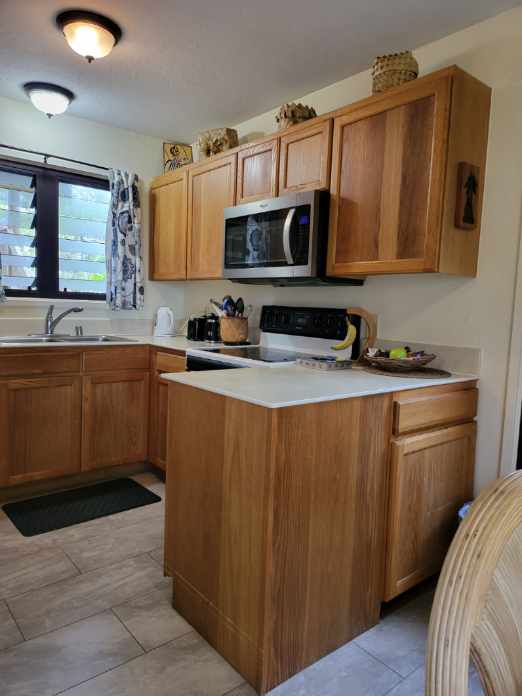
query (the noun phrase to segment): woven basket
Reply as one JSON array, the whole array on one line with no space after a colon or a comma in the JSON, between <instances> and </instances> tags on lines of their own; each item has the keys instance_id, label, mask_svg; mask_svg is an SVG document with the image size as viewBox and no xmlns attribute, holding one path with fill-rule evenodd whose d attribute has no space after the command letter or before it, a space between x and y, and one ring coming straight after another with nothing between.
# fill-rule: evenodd
<instances>
[{"instance_id":1,"label":"woven basket","mask_svg":"<svg viewBox=\"0 0 522 696\"><path fill-rule=\"evenodd\" d=\"M373 93L379 93L400 85L417 78L419 71L418 63L410 50L399 53L391 54L383 56L378 56L375 60L372 67L373 89Z\"/></svg>"},{"instance_id":2,"label":"woven basket","mask_svg":"<svg viewBox=\"0 0 522 696\"><path fill-rule=\"evenodd\" d=\"M365 354L365 358L372 366L385 371L392 372L406 372L412 370L416 370L434 360L438 356L432 354L431 354L416 358L407 358L403 359L397 358L371 357Z\"/></svg>"}]
</instances>

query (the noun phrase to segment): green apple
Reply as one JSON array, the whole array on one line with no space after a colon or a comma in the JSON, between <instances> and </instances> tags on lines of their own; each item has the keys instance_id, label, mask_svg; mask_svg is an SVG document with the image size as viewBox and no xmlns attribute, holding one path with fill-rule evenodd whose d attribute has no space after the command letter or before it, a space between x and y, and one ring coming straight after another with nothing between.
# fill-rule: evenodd
<instances>
[{"instance_id":1,"label":"green apple","mask_svg":"<svg viewBox=\"0 0 522 696\"><path fill-rule=\"evenodd\" d=\"M391 359L402 359L407 358L407 352L405 348L403 347L397 347L399 348L395 348L391 349L389 354Z\"/></svg>"}]
</instances>

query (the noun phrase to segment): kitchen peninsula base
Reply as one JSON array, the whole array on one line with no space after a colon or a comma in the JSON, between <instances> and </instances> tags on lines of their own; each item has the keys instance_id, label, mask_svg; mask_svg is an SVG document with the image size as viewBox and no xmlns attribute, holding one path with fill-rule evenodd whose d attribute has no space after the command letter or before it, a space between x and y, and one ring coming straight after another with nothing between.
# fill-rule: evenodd
<instances>
[{"instance_id":1,"label":"kitchen peninsula base","mask_svg":"<svg viewBox=\"0 0 522 696\"><path fill-rule=\"evenodd\" d=\"M279 409L270 409L176 383L169 384L169 443L167 489L167 567L174 577L174 607L262 694L377 623L384 589L384 557L388 452L392 423L392 395L369 396Z\"/></svg>"}]
</instances>

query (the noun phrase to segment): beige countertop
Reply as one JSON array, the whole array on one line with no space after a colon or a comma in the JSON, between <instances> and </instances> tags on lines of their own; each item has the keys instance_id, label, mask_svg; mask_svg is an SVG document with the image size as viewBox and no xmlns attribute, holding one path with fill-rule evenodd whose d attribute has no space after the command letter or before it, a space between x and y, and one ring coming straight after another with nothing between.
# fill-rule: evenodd
<instances>
[{"instance_id":1,"label":"beige countertop","mask_svg":"<svg viewBox=\"0 0 522 696\"><path fill-rule=\"evenodd\" d=\"M195 349L208 348L219 348L224 346L220 343L213 343L201 341L191 341L183 336L142 336L124 335L120 337L127 340L106 342L81 341L77 340L71 341L27 343L25 342L5 342L2 340L10 337L4 337L0 336L0 349L17 348L40 348L81 347L79 348L92 347L129 346L138 344L180 351L185 351L191 348Z\"/></svg>"},{"instance_id":2,"label":"beige countertop","mask_svg":"<svg viewBox=\"0 0 522 696\"><path fill-rule=\"evenodd\" d=\"M258 405L268 408L280 408L350 398L477 380L477 375L455 374L448 378L424 379L373 374L359 369L351 369L343 371L325 371L292 365L272 369L261 367L164 374L162 378Z\"/></svg>"}]
</instances>

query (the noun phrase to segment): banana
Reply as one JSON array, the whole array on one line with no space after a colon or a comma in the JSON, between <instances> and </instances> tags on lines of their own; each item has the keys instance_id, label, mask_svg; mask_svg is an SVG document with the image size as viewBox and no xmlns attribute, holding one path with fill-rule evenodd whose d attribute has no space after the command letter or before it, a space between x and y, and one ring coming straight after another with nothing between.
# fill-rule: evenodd
<instances>
[{"instance_id":1,"label":"banana","mask_svg":"<svg viewBox=\"0 0 522 696\"><path fill-rule=\"evenodd\" d=\"M348 325L347 332L346 336L342 343L332 346L331 345L332 350L339 351L344 350L348 348L353 344L355 340L357 335L357 331L354 325L347 320Z\"/></svg>"}]
</instances>

